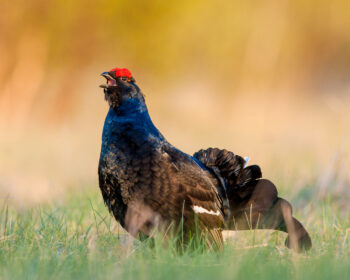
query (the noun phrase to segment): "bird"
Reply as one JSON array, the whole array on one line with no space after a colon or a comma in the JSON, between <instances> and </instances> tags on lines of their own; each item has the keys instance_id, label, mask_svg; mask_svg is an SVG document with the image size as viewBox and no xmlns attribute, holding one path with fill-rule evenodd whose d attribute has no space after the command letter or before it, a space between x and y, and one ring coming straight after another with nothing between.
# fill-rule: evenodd
<instances>
[{"instance_id":1,"label":"bird","mask_svg":"<svg viewBox=\"0 0 350 280\"><path fill-rule=\"evenodd\" d=\"M185 237L192 236L198 228L202 236L209 237L207 242L211 248L223 248L222 230L272 229L282 231L288 234L285 242L286 246L299 252L309 250L312 246L311 238L304 227L292 214L292 205L286 200L279 197L276 186L269 179L263 179L259 165L248 165L248 160L225 149L213 148L202 149L191 155L185 153L173 146L156 127L150 117L143 94L130 71L125 68L114 68L101 74L106 80L106 84L100 85L103 90L109 109L104 123L98 171L99 185L103 199L109 211L127 232L138 239L150 238L156 230L179 232Z\"/></svg>"}]
</instances>

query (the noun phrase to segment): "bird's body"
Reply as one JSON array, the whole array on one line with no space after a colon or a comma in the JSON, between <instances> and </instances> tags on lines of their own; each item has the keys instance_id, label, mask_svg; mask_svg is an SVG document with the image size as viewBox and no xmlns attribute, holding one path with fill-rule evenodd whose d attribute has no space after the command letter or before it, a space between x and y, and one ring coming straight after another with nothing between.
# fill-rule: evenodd
<instances>
[{"instance_id":1,"label":"bird's body","mask_svg":"<svg viewBox=\"0 0 350 280\"><path fill-rule=\"evenodd\" d=\"M128 231L135 236L139 233L150 235L153 229L166 227L170 225L181 226L186 233L194 228L197 217L200 227L221 236L220 230L225 228L232 229L247 229L248 225L258 227L265 226L287 231L288 223L277 203L284 203L277 195L274 185L266 180L259 180L261 176L260 168L254 165L246 167L244 159L226 150L214 149L201 150L192 156L182 152L171 145L158 130L153 123L148 113L143 94L136 85L130 73L122 69L114 69L103 74L107 79L107 86L103 86L105 90L105 96L110 105L103 131L101 152L98 171L100 188L106 205L119 223ZM300 237L310 239L299 221L296 228L301 230L298 239L298 244ZM247 223L243 217L245 212L253 210L253 220ZM262 224L258 225L260 217Z\"/></svg>"},{"instance_id":2,"label":"bird's body","mask_svg":"<svg viewBox=\"0 0 350 280\"><path fill-rule=\"evenodd\" d=\"M195 212L203 222L213 228L220 228L224 222L220 198L214 184L215 180L200 162L191 156L186 154L175 148L166 140L153 124L143 101L137 100L129 100L116 109L111 107L105 121L99 167L99 180L104 199L110 210L123 227L133 231L125 221L128 207L136 203L135 208L146 207L160 217L163 223L180 222L183 217L184 227L192 226ZM142 225L135 225L135 227L142 227Z\"/></svg>"}]
</instances>

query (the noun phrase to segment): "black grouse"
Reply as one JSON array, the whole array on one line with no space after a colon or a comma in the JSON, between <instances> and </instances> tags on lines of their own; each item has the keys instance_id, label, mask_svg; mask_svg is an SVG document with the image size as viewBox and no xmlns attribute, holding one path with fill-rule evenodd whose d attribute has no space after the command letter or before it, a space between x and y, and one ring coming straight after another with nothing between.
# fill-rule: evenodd
<instances>
[{"instance_id":1,"label":"black grouse","mask_svg":"<svg viewBox=\"0 0 350 280\"><path fill-rule=\"evenodd\" d=\"M128 69L116 68L101 74L107 81L107 85L101 85L110 108L105 120L103 131L101 152L98 169L99 183L103 198L109 210L120 224L124 228L135 237L150 236L155 229L180 228L186 234L190 234L197 227L212 237L216 244L222 245L222 230L271 229L280 230L289 233L285 245L296 250L308 250L311 246L311 239L301 223L292 216L292 207L286 200L279 198L276 187L269 180L263 179L260 169L257 165L246 166L246 160L230 151L214 148L198 151L192 156L182 152L170 144L154 125L148 113L144 97Z\"/></svg>"}]
</instances>

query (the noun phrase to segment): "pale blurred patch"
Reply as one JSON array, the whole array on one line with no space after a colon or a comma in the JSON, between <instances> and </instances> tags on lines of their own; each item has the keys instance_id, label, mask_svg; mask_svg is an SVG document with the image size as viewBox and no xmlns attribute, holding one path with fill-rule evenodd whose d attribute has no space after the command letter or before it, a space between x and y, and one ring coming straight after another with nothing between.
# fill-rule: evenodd
<instances>
[{"instance_id":1,"label":"pale blurred patch","mask_svg":"<svg viewBox=\"0 0 350 280\"><path fill-rule=\"evenodd\" d=\"M348 1L273 1L257 3L253 1L175 1L140 1L132 2L103 0L100 4L90 3L34 0L30 5L22 0L16 0L17 4L1 3L0 36L0 196L13 198L25 204L54 199L67 189L85 186L97 186L97 168L102 127L107 108L98 85L104 80L98 74L113 67L129 67L144 93L154 122L171 143L189 153L211 146L221 147L251 158L251 163L261 165L264 176L276 182L280 190L298 197L305 186L316 187L319 197L326 197L330 192L344 198L349 194L350 122L350 10Z\"/></svg>"},{"instance_id":2,"label":"pale blurred patch","mask_svg":"<svg viewBox=\"0 0 350 280\"><path fill-rule=\"evenodd\" d=\"M276 182L280 190L288 189L295 194L307 184L317 184L320 195L349 193L349 115L345 110L333 111L326 100L294 99L288 94L267 98L265 94L261 96L248 94L240 95L230 98L218 98L215 90L208 92L205 87L194 85L171 89L168 95L157 97L157 90L148 89L146 96L150 112L154 122L170 142L186 152L192 154L199 149L211 146L225 148L243 156L250 156L252 164L259 164L262 168L264 176ZM7 127L1 128L0 149L0 190L2 198L8 195L21 201L36 202L55 197L66 189L92 185L97 188L97 169L103 121L108 109L101 91L96 84L90 84L91 88L85 92L84 96L89 96L89 100L82 99L77 109L80 113L71 122L64 125L30 124L19 129ZM342 103L350 104L345 98ZM142 78L139 84L142 88Z\"/></svg>"}]
</instances>

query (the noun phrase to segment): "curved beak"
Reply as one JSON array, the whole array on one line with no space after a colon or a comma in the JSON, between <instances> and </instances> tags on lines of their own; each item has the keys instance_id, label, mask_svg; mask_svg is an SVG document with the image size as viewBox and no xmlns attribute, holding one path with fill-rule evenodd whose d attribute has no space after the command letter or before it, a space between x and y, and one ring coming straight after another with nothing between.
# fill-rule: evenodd
<instances>
[{"instance_id":1,"label":"curved beak","mask_svg":"<svg viewBox=\"0 0 350 280\"><path fill-rule=\"evenodd\" d=\"M107 85L100 85L101 88L107 88L112 86L116 86L116 80L111 76L109 72L105 72L101 73L101 77L102 75L105 79L106 78L107 81Z\"/></svg>"},{"instance_id":2,"label":"curved beak","mask_svg":"<svg viewBox=\"0 0 350 280\"><path fill-rule=\"evenodd\" d=\"M102 75L101 76L105 77L107 79L115 79L108 73L110 72L104 72L100 74Z\"/></svg>"}]
</instances>

